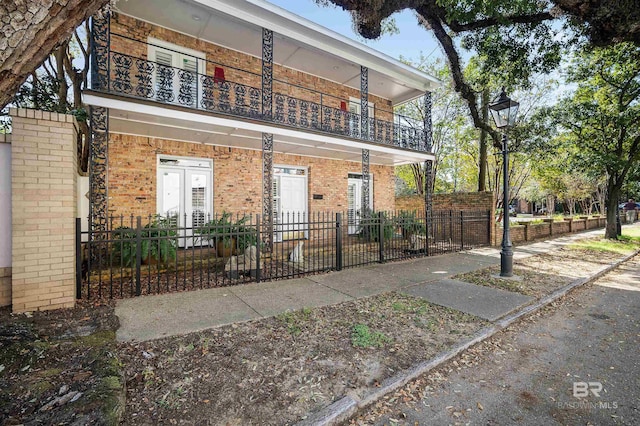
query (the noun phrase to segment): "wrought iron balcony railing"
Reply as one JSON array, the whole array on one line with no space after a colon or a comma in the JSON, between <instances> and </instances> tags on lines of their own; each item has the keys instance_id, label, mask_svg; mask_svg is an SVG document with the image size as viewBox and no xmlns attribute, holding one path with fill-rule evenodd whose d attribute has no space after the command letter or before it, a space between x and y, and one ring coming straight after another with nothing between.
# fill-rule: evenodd
<instances>
[{"instance_id":1,"label":"wrought iron balcony railing","mask_svg":"<svg viewBox=\"0 0 640 426\"><path fill-rule=\"evenodd\" d=\"M107 53L108 60L106 66L108 78L101 78L102 84L92 88L109 93L239 117L263 121L296 128L321 132L418 151L426 151L424 124L420 121L385 110L376 105L373 117L363 118L360 114L347 110L348 96L344 99L274 78L273 83L272 107L268 110L264 107L262 89L251 84L262 79L261 75L242 69L200 58L193 57L191 70L162 64L148 59L109 49ZM145 43L112 33L110 38L120 37L131 43ZM218 70L226 69L229 75L225 78Z\"/></svg>"}]
</instances>

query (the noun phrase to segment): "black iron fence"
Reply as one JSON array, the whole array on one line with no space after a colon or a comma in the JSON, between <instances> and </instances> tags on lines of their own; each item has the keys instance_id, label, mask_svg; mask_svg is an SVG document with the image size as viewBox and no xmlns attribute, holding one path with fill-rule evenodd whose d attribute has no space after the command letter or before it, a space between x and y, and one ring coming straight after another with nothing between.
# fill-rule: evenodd
<instances>
[{"instance_id":1,"label":"black iron fence","mask_svg":"<svg viewBox=\"0 0 640 426\"><path fill-rule=\"evenodd\" d=\"M232 285L246 282L283 279L377 263L452 252L490 245L490 211L434 211L430 221L426 221L424 212L396 211L391 212L374 212L357 221L350 215L326 212L281 215L274 220L273 231L268 231L259 215L225 213L206 218L202 217L111 217L106 231L88 232L80 231L81 219L77 219L76 243L77 261L77 298L116 298Z\"/></svg>"},{"instance_id":2,"label":"black iron fence","mask_svg":"<svg viewBox=\"0 0 640 426\"><path fill-rule=\"evenodd\" d=\"M269 110L265 108L262 88L258 87L263 76L251 71L178 52L192 65L186 69L132 55L128 52L115 51L109 45L106 60L107 73L104 90L110 93L169 104L277 123L282 125L334 134L419 151L427 151L425 130L422 122L413 118L395 113L377 105L371 116L364 118L349 108L349 100L274 78L272 79L273 89ZM121 34L111 33L111 39L125 46L133 47L139 45L159 47ZM163 46L163 50L172 51Z\"/></svg>"}]
</instances>

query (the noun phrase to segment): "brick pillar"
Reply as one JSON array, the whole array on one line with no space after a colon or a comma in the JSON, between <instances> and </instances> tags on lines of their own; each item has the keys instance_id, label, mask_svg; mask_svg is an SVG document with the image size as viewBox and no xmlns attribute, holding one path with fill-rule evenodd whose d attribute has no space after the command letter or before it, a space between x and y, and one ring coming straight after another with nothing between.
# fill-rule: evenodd
<instances>
[{"instance_id":1,"label":"brick pillar","mask_svg":"<svg viewBox=\"0 0 640 426\"><path fill-rule=\"evenodd\" d=\"M70 115L23 109L10 109L13 122L12 149L12 306L14 312L74 307L75 301L75 235L77 162L76 145L76 123L74 117Z\"/></svg>"},{"instance_id":2,"label":"brick pillar","mask_svg":"<svg viewBox=\"0 0 640 426\"><path fill-rule=\"evenodd\" d=\"M0 306L4 306L11 305L11 155L10 134L4 134L0 133Z\"/></svg>"}]
</instances>

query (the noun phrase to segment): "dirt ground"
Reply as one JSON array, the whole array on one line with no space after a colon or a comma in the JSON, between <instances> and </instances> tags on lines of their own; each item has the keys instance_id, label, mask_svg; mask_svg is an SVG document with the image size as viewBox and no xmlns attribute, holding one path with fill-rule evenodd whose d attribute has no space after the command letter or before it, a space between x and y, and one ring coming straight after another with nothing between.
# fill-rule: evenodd
<instances>
[{"instance_id":1,"label":"dirt ground","mask_svg":"<svg viewBox=\"0 0 640 426\"><path fill-rule=\"evenodd\" d=\"M433 355L471 334L485 324L480 319L428 303L418 299L391 293L334 306L298 311L273 318L234 325L184 336L137 344L122 344L119 349L120 360L124 363L127 382L127 405L124 424L221 424L225 425L274 424L292 424L307 413L320 408L349 392L359 393L399 371Z\"/></svg>"},{"instance_id":2,"label":"dirt ground","mask_svg":"<svg viewBox=\"0 0 640 426\"><path fill-rule=\"evenodd\" d=\"M496 278L500 271L500 266L495 266L455 276L456 279L480 285L498 288L540 298L569 283L578 277L594 273L599 269L623 257L621 254L601 251L562 248L550 253L545 253L522 259L514 260L513 272L520 280L507 280Z\"/></svg>"},{"instance_id":3,"label":"dirt ground","mask_svg":"<svg viewBox=\"0 0 640 426\"><path fill-rule=\"evenodd\" d=\"M83 425L88 424L101 425L118 418L123 407L124 397L119 363L115 353L115 331L118 326L117 318L113 314L113 308L109 306L80 305L75 309L12 315L7 308L0 311L0 425L41 425L64 424Z\"/></svg>"}]
</instances>

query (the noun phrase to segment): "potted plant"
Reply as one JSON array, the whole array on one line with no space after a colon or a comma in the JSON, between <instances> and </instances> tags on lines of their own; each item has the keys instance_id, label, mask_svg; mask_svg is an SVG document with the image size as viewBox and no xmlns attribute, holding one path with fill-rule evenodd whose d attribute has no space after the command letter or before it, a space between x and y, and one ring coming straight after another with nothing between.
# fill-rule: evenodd
<instances>
[{"instance_id":1,"label":"potted plant","mask_svg":"<svg viewBox=\"0 0 640 426\"><path fill-rule=\"evenodd\" d=\"M424 224L418 219L415 211L400 211L400 213L396 216L395 220L396 226L400 229L403 239L409 239L411 236L416 234L424 236L426 232L426 228Z\"/></svg>"},{"instance_id":2,"label":"potted plant","mask_svg":"<svg viewBox=\"0 0 640 426\"><path fill-rule=\"evenodd\" d=\"M359 225L357 233L358 238L367 242L377 242L380 240L379 235L380 234L379 229L380 220L383 220L383 237L385 241L389 240L393 237L395 229L394 221L387 218L386 213L382 212L376 213L371 212L370 214L360 219Z\"/></svg>"},{"instance_id":3,"label":"potted plant","mask_svg":"<svg viewBox=\"0 0 640 426\"><path fill-rule=\"evenodd\" d=\"M141 243L140 247L141 257L142 264L166 264L176 259L177 251L177 233L170 220L157 214L148 224L141 229ZM136 230L129 227L121 227L112 231L112 240L113 238L112 252L121 259L124 266L130 267L135 266L137 245L136 242Z\"/></svg>"},{"instance_id":4,"label":"potted plant","mask_svg":"<svg viewBox=\"0 0 640 426\"><path fill-rule=\"evenodd\" d=\"M200 227L195 231L203 240L211 242L216 248L216 253L221 257L228 257L243 251L248 247L253 245L257 245L258 240L257 229L253 226L246 224L250 222L251 216L245 215L233 221L231 213L223 211L221 215L214 218Z\"/></svg>"}]
</instances>

